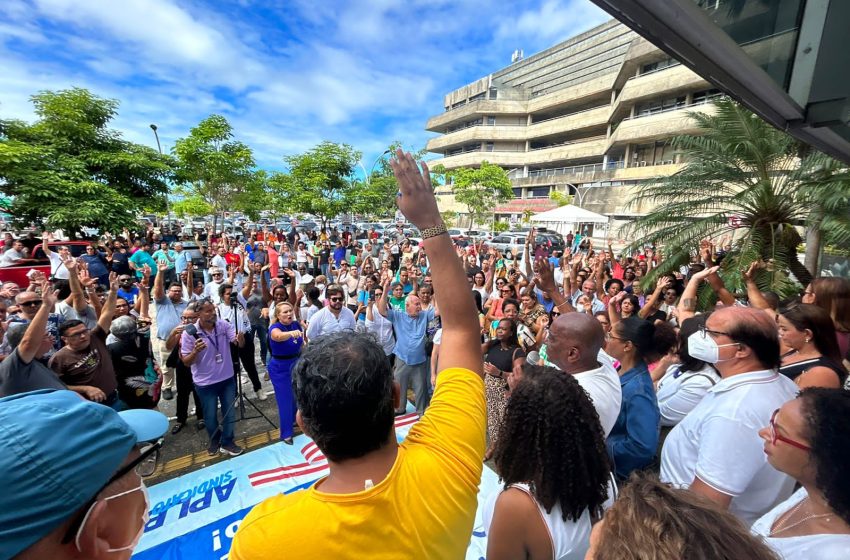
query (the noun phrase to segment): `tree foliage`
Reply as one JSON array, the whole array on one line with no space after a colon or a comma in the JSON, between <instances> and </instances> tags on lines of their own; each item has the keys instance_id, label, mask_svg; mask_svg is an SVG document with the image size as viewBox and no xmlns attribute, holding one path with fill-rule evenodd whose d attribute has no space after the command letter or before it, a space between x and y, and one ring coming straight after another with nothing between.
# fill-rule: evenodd
<instances>
[{"instance_id":1,"label":"tree foliage","mask_svg":"<svg viewBox=\"0 0 850 560\"><path fill-rule=\"evenodd\" d=\"M566 206L573 203L574 196L558 191L552 190L550 193L549 198L556 203L558 207Z\"/></svg>"},{"instance_id":2,"label":"tree foliage","mask_svg":"<svg viewBox=\"0 0 850 560\"><path fill-rule=\"evenodd\" d=\"M178 216L185 217L191 217L204 216L213 213L213 208L205 200L200 197L195 195L184 198L171 204L171 211Z\"/></svg>"},{"instance_id":3,"label":"tree foliage","mask_svg":"<svg viewBox=\"0 0 850 560\"><path fill-rule=\"evenodd\" d=\"M353 179L354 169L362 154L349 145L325 141L304 153L283 157L289 168L289 173L278 173L269 178L268 182L272 196L276 203L290 211L314 215L322 220L323 224L335 216L352 211L362 205L362 183Z\"/></svg>"},{"instance_id":4,"label":"tree foliage","mask_svg":"<svg viewBox=\"0 0 850 560\"><path fill-rule=\"evenodd\" d=\"M483 160L478 168L460 168L446 171L442 166L437 166L434 171L439 174L444 174L447 180L451 181L456 201L466 206L473 223L485 223L493 220L493 211L497 204L507 202L513 198L513 190L506 171L502 168Z\"/></svg>"},{"instance_id":5,"label":"tree foliage","mask_svg":"<svg viewBox=\"0 0 850 560\"><path fill-rule=\"evenodd\" d=\"M797 249L803 240L796 226L821 228L828 242L839 244L850 243L850 175L841 163L817 151L804 149L791 137L730 100L716 102L716 114L690 113L702 134L676 137L672 143L688 164L678 173L645 185L629 203L636 210L646 203L655 206L650 212L624 227L623 234L635 240L630 249L649 243L664 244L666 258L649 279L677 268L686 262L701 240L728 235L734 239L732 252L723 260L724 280L731 289L742 289L741 271L760 258L773 264L761 271L756 280L761 289L788 295L798 289L786 274L789 269L801 283L806 284L812 276L798 260Z\"/></svg>"},{"instance_id":6,"label":"tree foliage","mask_svg":"<svg viewBox=\"0 0 850 560\"><path fill-rule=\"evenodd\" d=\"M258 206L266 201L265 194L266 178L265 173L256 171L252 149L242 142L235 140L232 127L225 117L218 115L211 115L192 128L188 136L177 140L173 149L178 162L176 179L181 185L178 192L189 198L196 198L205 202L216 215L225 211L242 211L255 218L259 211Z\"/></svg>"},{"instance_id":7,"label":"tree foliage","mask_svg":"<svg viewBox=\"0 0 850 560\"><path fill-rule=\"evenodd\" d=\"M136 214L153 200L164 201L168 181L173 172L173 159L150 148L123 140L120 133L107 127L118 111L119 101L97 97L85 89L74 88L66 90L41 92L31 97L38 119L31 124L16 120L0 120L0 192L14 198L9 209L19 227L32 223L38 227L60 228L73 235L85 227L96 228L106 231L117 231L135 224Z\"/></svg>"}]
</instances>

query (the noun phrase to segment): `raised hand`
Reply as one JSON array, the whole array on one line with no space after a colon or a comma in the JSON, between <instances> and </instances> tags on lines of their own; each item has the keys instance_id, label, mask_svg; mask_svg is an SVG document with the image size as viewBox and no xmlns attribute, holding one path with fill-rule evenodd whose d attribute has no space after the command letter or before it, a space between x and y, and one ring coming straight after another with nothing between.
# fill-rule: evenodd
<instances>
[{"instance_id":1,"label":"raised hand","mask_svg":"<svg viewBox=\"0 0 850 560\"><path fill-rule=\"evenodd\" d=\"M160 260L157 264L157 268L159 273L163 273L168 270L168 265L166 261L164 260Z\"/></svg>"},{"instance_id":2,"label":"raised hand","mask_svg":"<svg viewBox=\"0 0 850 560\"><path fill-rule=\"evenodd\" d=\"M434 194L427 163L423 162L418 166L411 154L404 152L397 148L395 156L389 161L399 185L399 196L397 196L397 204L403 215L420 230L441 225L442 221Z\"/></svg>"},{"instance_id":3,"label":"raised hand","mask_svg":"<svg viewBox=\"0 0 850 560\"><path fill-rule=\"evenodd\" d=\"M691 281L700 282L712 274L716 273L720 267L718 266L713 266L711 267L707 267L701 271L694 273L691 277Z\"/></svg>"},{"instance_id":4,"label":"raised hand","mask_svg":"<svg viewBox=\"0 0 850 560\"><path fill-rule=\"evenodd\" d=\"M762 269L766 266L764 262L760 260L755 260L757 261L752 262L746 271L743 272L743 277L747 282L754 281L756 271Z\"/></svg>"},{"instance_id":5,"label":"raised hand","mask_svg":"<svg viewBox=\"0 0 850 560\"><path fill-rule=\"evenodd\" d=\"M535 282L541 290L550 294L557 289L554 277L554 267L548 260L540 256L536 261L536 267Z\"/></svg>"},{"instance_id":6,"label":"raised hand","mask_svg":"<svg viewBox=\"0 0 850 560\"><path fill-rule=\"evenodd\" d=\"M150 278L152 271L151 267L147 264L145 264L142 269L143 277L144 280L146 281Z\"/></svg>"},{"instance_id":7,"label":"raised hand","mask_svg":"<svg viewBox=\"0 0 850 560\"><path fill-rule=\"evenodd\" d=\"M78 262L73 256L69 256L63 259L63 263L68 271L72 273L77 270Z\"/></svg>"},{"instance_id":8,"label":"raised hand","mask_svg":"<svg viewBox=\"0 0 850 560\"><path fill-rule=\"evenodd\" d=\"M110 291L117 292L119 288L118 274L114 271L109 273L109 281Z\"/></svg>"}]
</instances>

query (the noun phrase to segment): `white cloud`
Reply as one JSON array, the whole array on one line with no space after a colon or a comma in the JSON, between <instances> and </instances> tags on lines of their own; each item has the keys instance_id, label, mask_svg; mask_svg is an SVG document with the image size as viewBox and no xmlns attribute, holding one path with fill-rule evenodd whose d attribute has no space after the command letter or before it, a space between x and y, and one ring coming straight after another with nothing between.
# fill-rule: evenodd
<instances>
[{"instance_id":1,"label":"white cloud","mask_svg":"<svg viewBox=\"0 0 850 560\"><path fill-rule=\"evenodd\" d=\"M518 18L510 18L502 22L497 31L497 37L519 37L531 40L535 49L542 49L556 42L562 41L594 25L598 25L610 19L609 15L588 1L581 1L545 0L539 7L522 12Z\"/></svg>"}]
</instances>

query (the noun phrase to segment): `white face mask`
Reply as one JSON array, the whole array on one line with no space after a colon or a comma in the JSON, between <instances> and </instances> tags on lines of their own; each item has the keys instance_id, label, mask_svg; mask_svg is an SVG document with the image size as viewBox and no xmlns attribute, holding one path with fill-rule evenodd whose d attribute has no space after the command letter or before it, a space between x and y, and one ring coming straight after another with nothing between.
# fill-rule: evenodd
<instances>
[{"instance_id":1,"label":"white face mask","mask_svg":"<svg viewBox=\"0 0 850 560\"><path fill-rule=\"evenodd\" d=\"M577 313L584 313L585 311L585 305L580 303L578 304L577 304L575 308Z\"/></svg>"},{"instance_id":2,"label":"white face mask","mask_svg":"<svg viewBox=\"0 0 850 560\"><path fill-rule=\"evenodd\" d=\"M144 515L143 513L141 524L135 537L130 544L122 547L108 549L107 552L119 552L134 549L138 544L144 532L145 527L149 520L149 512L151 508L151 503L147 488L142 480L140 485L132 489L95 501L87 512L77 532L75 543L77 548L81 553L80 540L81 535L89 516L93 510L98 501L102 501L106 502L137 491L142 491L145 500Z\"/></svg>"},{"instance_id":3,"label":"white face mask","mask_svg":"<svg viewBox=\"0 0 850 560\"><path fill-rule=\"evenodd\" d=\"M690 356L710 364L716 364L723 361L727 361L732 358L725 359L723 360L719 359L719 348L731 346L738 346L738 343L718 345L714 339L707 335L704 336L701 332L696 332L688 337L687 342L687 351Z\"/></svg>"}]
</instances>

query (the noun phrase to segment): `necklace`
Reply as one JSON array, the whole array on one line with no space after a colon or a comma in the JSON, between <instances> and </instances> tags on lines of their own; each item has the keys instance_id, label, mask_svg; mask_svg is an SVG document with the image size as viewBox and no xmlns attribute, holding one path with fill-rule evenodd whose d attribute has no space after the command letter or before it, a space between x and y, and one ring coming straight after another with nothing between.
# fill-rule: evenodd
<instances>
[{"instance_id":1,"label":"necklace","mask_svg":"<svg viewBox=\"0 0 850 560\"><path fill-rule=\"evenodd\" d=\"M811 514L791 524L786 524L794 516L804 503L806 503L810 499L807 497L795 506L785 518L785 520L769 532L769 537L772 537L778 534L789 530L813 519L828 518L827 521L834 515L833 513L815 514Z\"/></svg>"}]
</instances>

